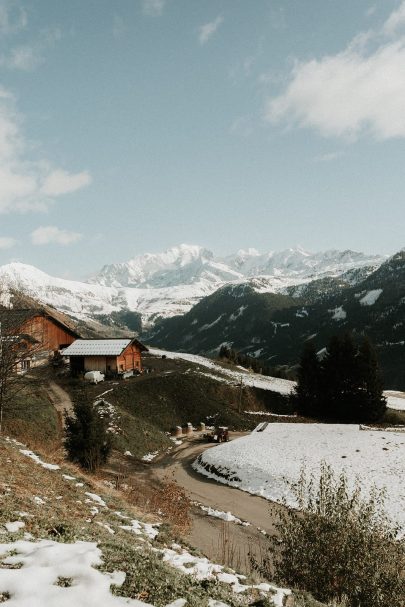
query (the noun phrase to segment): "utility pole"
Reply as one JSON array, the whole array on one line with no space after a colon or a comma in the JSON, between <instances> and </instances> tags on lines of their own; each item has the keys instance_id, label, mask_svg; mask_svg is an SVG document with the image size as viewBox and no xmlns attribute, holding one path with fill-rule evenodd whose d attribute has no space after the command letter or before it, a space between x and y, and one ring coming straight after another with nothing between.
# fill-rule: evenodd
<instances>
[{"instance_id":1,"label":"utility pole","mask_svg":"<svg viewBox=\"0 0 405 607\"><path fill-rule=\"evenodd\" d=\"M0 435L2 434L3 412L3 376L2 372L3 366L3 349L2 334L2 330L1 321L0 324Z\"/></svg>"},{"instance_id":2,"label":"utility pole","mask_svg":"<svg viewBox=\"0 0 405 607\"><path fill-rule=\"evenodd\" d=\"M242 405L242 401L243 383L243 377L241 374L240 378L240 382L239 387L240 385L239 396L239 404L238 409L239 413L241 413Z\"/></svg>"}]
</instances>

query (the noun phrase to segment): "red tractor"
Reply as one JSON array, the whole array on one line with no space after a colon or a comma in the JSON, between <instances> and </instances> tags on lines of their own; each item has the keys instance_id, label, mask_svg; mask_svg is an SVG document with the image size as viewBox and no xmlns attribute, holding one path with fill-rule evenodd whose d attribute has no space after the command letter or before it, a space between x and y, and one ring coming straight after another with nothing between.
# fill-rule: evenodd
<instances>
[{"instance_id":1,"label":"red tractor","mask_svg":"<svg viewBox=\"0 0 405 607\"><path fill-rule=\"evenodd\" d=\"M224 442L228 442L230 440L229 437L229 431L227 427L217 427L212 433L210 436L210 441L220 443Z\"/></svg>"}]
</instances>

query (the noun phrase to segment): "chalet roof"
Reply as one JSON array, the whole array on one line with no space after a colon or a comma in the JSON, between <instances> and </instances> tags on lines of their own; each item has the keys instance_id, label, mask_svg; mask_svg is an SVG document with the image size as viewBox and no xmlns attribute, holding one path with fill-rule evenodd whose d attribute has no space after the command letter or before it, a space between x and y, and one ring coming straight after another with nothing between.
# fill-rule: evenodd
<instances>
[{"instance_id":1,"label":"chalet roof","mask_svg":"<svg viewBox=\"0 0 405 607\"><path fill-rule=\"evenodd\" d=\"M63 351L64 356L120 356L128 346L133 343L137 345L143 351L147 351L147 348L136 339L132 338L112 338L108 339L78 339Z\"/></svg>"},{"instance_id":2,"label":"chalet roof","mask_svg":"<svg viewBox=\"0 0 405 607\"><path fill-rule=\"evenodd\" d=\"M5 331L17 330L27 321L37 316L43 316L51 319L74 337L80 337L80 335L67 316L47 306L42 308L8 308L0 307L0 321Z\"/></svg>"}]
</instances>

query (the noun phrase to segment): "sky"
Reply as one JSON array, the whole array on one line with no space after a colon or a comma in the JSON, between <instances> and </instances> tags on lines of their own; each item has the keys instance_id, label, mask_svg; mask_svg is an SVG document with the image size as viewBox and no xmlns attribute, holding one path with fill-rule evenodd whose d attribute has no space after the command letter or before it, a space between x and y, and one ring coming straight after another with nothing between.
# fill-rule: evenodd
<instances>
[{"instance_id":1,"label":"sky","mask_svg":"<svg viewBox=\"0 0 405 607\"><path fill-rule=\"evenodd\" d=\"M261 251L280 250L298 245L311 251L346 248L390 255L405 245L405 0L114 0L0 0L0 265L15 261L32 264L51 274L69 278L83 278L108 263L124 261L147 252L158 252L180 243L200 244L221 256L251 246Z\"/></svg>"}]
</instances>

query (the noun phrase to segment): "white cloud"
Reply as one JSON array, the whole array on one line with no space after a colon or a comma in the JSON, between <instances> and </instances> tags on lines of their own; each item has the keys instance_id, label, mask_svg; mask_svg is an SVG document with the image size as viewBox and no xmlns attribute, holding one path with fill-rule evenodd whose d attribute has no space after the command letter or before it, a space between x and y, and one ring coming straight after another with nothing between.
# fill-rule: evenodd
<instances>
[{"instance_id":1,"label":"white cloud","mask_svg":"<svg viewBox=\"0 0 405 607\"><path fill-rule=\"evenodd\" d=\"M393 35L401 26L405 25L405 2L402 2L398 9L391 13L391 14L387 20L384 25L384 33L388 35Z\"/></svg>"},{"instance_id":2,"label":"white cloud","mask_svg":"<svg viewBox=\"0 0 405 607\"><path fill-rule=\"evenodd\" d=\"M14 238L8 237L0 237L0 249L2 250L11 248L17 244L17 242Z\"/></svg>"},{"instance_id":3,"label":"white cloud","mask_svg":"<svg viewBox=\"0 0 405 607\"><path fill-rule=\"evenodd\" d=\"M166 0L142 0L142 7L143 13L149 16L160 16L163 12L166 2Z\"/></svg>"},{"instance_id":4,"label":"white cloud","mask_svg":"<svg viewBox=\"0 0 405 607\"><path fill-rule=\"evenodd\" d=\"M86 170L79 173L72 174L60 169L57 169L48 174L45 179L41 188L41 191L44 195L52 197L73 192L90 184L92 180L90 175Z\"/></svg>"},{"instance_id":5,"label":"white cloud","mask_svg":"<svg viewBox=\"0 0 405 607\"><path fill-rule=\"evenodd\" d=\"M343 155L344 154L340 151L337 151L333 152L329 152L318 155L313 158L313 161L318 163L329 162L330 162L337 159L342 157Z\"/></svg>"},{"instance_id":6,"label":"white cloud","mask_svg":"<svg viewBox=\"0 0 405 607\"><path fill-rule=\"evenodd\" d=\"M27 14L25 10L18 1L12 0L0 0L0 34L4 36L14 34L24 29L27 25Z\"/></svg>"},{"instance_id":7,"label":"white cloud","mask_svg":"<svg viewBox=\"0 0 405 607\"><path fill-rule=\"evenodd\" d=\"M57 244L65 246L76 242L82 238L82 234L75 232L64 230L62 230L55 226L42 226L31 232L31 238L32 244L37 245Z\"/></svg>"},{"instance_id":8,"label":"white cloud","mask_svg":"<svg viewBox=\"0 0 405 607\"><path fill-rule=\"evenodd\" d=\"M200 26L199 31L199 41L201 45L205 44L215 33L223 22L223 16L220 15L213 21Z\"/></svg>"},{"instance_id":9,"label":"white cloud","mask_svg":"<svg viewBox=\"0 0 405 607\"><path fill-rule=\"evenodd\" d=\"M388 19L380 32L367 32L359 34L342 52L305 62L297 62L290 75L290 81L282 94L268 101L266 109L266 119L274 123L283 121L303 127L311 127L319 131L322 135L354 139L364 132L371 133L376 139L385 139L405 136L405 37L401 36L388 40L383 37L388 31L393 32L405 18L405 2Z\"/></svg>"},{"instance_id":10,"label":"white cloud","mask_svg":"<svg viewBox=\"0 0 405 607\"><path fill-rule=\"evenodd\" d=\"M34 69L43 61L41 56L34 47L25 45L16 47L9 52L11 53L4 55L0 55L0 66L12 70L17 69L15 70L29 71Z\"/></svg>"},{"instance_id":11,"label":"white cloud","mask_svg":"<svg viewBox=\"0 0 405 607\"><path fill-rule=\"evenodd\" d=\"M8 91L0 87L0 213L35 211L44 211L51 205L55 197L78 190L91 182L91 176L85 171L73 174L59 168L50 167L50 163L41 158L35 159L28 157L29 146L21 131L20 118L16 112L14 99Z\"/></svg>"},{"instance_id":12,"label":"white cloud","mask_svg":"<svg viewBox=\"0 0 405 607\"><path fill-rule=\"evenodd\" d=\"M57 41L61 38L61 31L57 28L51 28L40 32L40 36L38 40L34 40L31 44L27 44L19 45L0 55L0 67L10 70L31 71L44 62L44 52L53 47Z\"/></svg>"}]
</instances>

